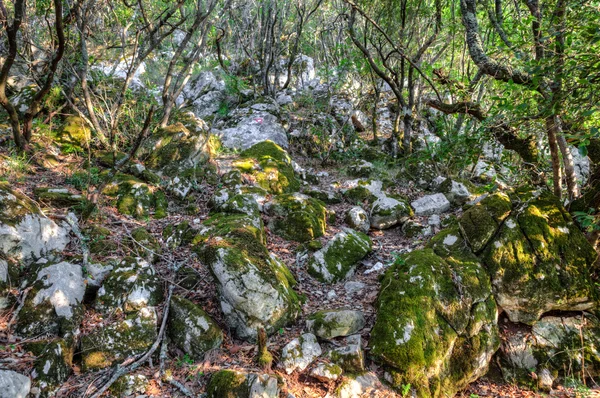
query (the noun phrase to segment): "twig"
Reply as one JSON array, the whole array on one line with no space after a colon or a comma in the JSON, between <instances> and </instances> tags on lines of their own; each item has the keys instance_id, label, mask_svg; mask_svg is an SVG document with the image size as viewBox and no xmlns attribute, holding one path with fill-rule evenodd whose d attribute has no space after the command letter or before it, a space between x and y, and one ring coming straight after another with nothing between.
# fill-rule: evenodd
<instances>
[{"instance_id":1,"label":"twig","mask_svg":"<svg viewBox=\"0 0 600 398\"><path fill-rule=\"evenodd\" d=\"M17 317L24 305L28 294L32 288L31 286L27 288L22 292L20 300L19 305L13 314L10 320L6 326L6 330L9 330L11 326L16 320Z\"/></svg>"}]
</instances>

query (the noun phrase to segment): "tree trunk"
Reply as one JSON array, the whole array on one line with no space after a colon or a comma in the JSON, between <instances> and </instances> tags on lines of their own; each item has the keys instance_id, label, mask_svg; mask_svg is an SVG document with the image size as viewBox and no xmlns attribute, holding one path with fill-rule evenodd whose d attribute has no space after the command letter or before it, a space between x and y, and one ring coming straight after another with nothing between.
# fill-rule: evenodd
<instances>
[{"instance_id":1,"label":"tree trunk","mask_svg":"<svg viewBox=\"0 0 600 398\"><path fill-rule=\"evenodd\" d=\"M549 145L551 156L551 160L553 172L553 182L554 194L560 199L562 195L562 173L558 146L557 141L558 131L558 127L556 123L555 116L551 116L546 118L546 126Z\"/></svg>"}]
</instances>

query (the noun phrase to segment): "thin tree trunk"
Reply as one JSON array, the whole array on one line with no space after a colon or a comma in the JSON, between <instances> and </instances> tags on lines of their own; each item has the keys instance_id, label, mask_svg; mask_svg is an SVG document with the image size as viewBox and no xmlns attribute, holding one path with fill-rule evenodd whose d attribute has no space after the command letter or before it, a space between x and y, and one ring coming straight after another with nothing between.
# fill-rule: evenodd
<instances>
[{"instance_id":1,"label":"thin tree trunk","mask_svg":"<svg viewBox=\"0 0 600 398\"><path fill-rule=\"evenodd\" d=\"M566 180L567 184L568 194L569 200L572 201L579 197L579 188L577 182L577 178L574 165L573 157L567 142L561 130L557 136L557 142L561 152L564 166ZM560 131L560 125L558 124Z\"/></svg>"},{"instance_id":2,"label":"thin tree trunk","mask_svg":"<svg viewBox=\"0 0 600 398\"><path fill-rule=\"evenodd\" d=\"M546 127L549 145L551 156L552 167L553 171L553 182L554 194L560 199L562 195L562 173L558 146L557 141L558 131L558 127L554 116L549 116L551 117L546 118Z\"/></svg>"}]
</instances>

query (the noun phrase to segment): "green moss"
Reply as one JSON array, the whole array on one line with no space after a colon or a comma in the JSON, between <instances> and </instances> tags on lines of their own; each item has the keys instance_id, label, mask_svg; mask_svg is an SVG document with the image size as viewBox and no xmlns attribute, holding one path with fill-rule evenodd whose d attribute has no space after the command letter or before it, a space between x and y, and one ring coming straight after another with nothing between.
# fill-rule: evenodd
<instances>
[{"instance_id":1,"label":"green moss","mask_svg":"<svg viewBox=\"0 0 600 398\"><path fill-rule=\"evenodd\" d=\"M84 195L78 194L74 194L69 192L65 189L47 188L35 188L34 192L38 200L39 201L47 203L57 207L62 207L83 206L87 204L87 200Z\"/></svg>"},{"instance_id":2,"label":"green moss","mask_svg":"<svg viewBox=\"0 0 600 398\"><path fill-rule=\"evenodd\" d=\"M74 150L78 152L83 152L83 149L88 148L91 137L90 129L87 127L87 123L83 119L78 116L68 116L65 121L65 123L57 135L57 137L62 146L63 151L70 152Z\"/></svg>"},{"instance_id":3,"label":"green moss","mask_svg":"<svg viewBox=\"0 0 600 398\"><path fill-rule=\"evenodd\" d=\"M133 257L139 257L144 258L151 262L158 260L161 253L161 249L160 242L153 236L149 232L145 227L138 227L131 231L131 238L127 237L123 241L129 255Z\"/></svg>"},{"instance_id":4,"label":"green moss","mask_svg":"<svg viewBox=\"0 0 600 398\"><path fill-rule=\"evenodd\" d=\"M266 157L271 158L277 161L282 162L289 164L291 163L291 159L285 150L278 145L272 141L267 140L260 142L245 150L241 152L240 157L247 157L256 159L261 160Z\"/></svg>"},{"instance_id":5,"label":"green moss","mask_svg":"<svg viewBox=\"0 0 600 398\"><path fill-rule=\"evenodd\" d=\"M0 182L0 223L15 227L28 214L39 214L39 210L34 201L19 192L12 190L8 182Z\"/></svg>"},{"instance_id":6,"label":"green moss","mask_svg":"<svg viewBox=\"0 0 600 398\"><path fill-rule=\"evenodd\" d=\"M297 194L286 194L275 197L266 210L269 215L274 216L269 225L270 229L276 234L286 239L301 242L306 242L324 235L326 227L327 213L324 203L316 199Z\"/></svg>"},{"instance_id":7,"label":"green moss","mask_svg":"<svg viewBox=\"0 0 600 398\"><path fill-rule=\"evenodd\" d=\"M40 388L43 397L52 396L55 391L68 379L72 372L73 359L75 342L73 338L70 337L66 339L60 339L49 341L45 341L27 345L27 350L32 351L37 357L33 365L36 376L34 380L34 385Z\"/></svg>"},{"instance_id":8,"label":"green moss","mask_svg":"<svg viewBox=\"0 0 600 398\"><path fill-rule=\"evenodd\" d=\"M179 348L196 360L200 360L204 358L204 354L208 351L219 347L223 340L223 333L219 327L209 316L204 310L190 301L180 296L173 296L171 302L171 311L169 319L168 330L169 337Z\"/></svg>"},{"instance_id":9,"label":"green moss","mask_svg":"<svg viewBox=\"0 0 600 398\"><path fill-rule=\"evenodd\" d=\"M163 239L167 246L173 249L182 246L190 244L194 238L195 234L194 230L187 221L182 221L181 223L175 224L170 224L166 226L162 233Z\"/></svg>"},{"instance_id":10,"label":"green moss","mask_svg":"<svg viewBox=\"0 0 600 398\"><path fill-rule=\"evenodd\" d=\"M512 205L508 195L501 193L497 193L489 196L465 212L459 221L459 225L463 235L475 253L479 253L493 237L501 224L512 211Z\"/></svg>"},{"instance_id":11,"label":"green moss","mask_svg":"<svg viewBox=\"0 0 600 398\"><path fill-rule=\"evenodd\" d=\"M118 245L114 240L110 239L112 232L107 228L95 225L90 225L83 230L84 235L88 238L88 246L91 253L100 256L104 256L113 254L118 249Z\"/></svg>"},{"instance_id":12,"label":"green moss","mask_svg":"<svg viewBox=\"0 0 600 398\"><path fill-rule=\"evenodd\" d=\"M118 151L117 152L109 151L95 151L94 156L97 162L101 165L107 167L113 167L117 163L124 159L127 155L126 153Z\"/></svg>"},{"instance_id":13,"label":"green moss","mask_svg":"<svg viewBox=\"0 0 600 398\"><path fill-rule=\"evenodd\" d=\"M246 375L238 372L227 370L222 370L213 374L207 388L207 398L242 398L247 397L249 388Z\"/></svg>"}]
</instances>

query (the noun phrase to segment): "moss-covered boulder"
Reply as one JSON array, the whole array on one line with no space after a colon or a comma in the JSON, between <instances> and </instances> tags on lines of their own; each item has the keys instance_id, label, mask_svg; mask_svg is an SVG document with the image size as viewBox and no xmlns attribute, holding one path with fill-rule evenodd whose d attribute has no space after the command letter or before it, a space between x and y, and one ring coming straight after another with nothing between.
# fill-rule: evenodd
<instances>
[{"instance_id":1,"label":"moss-covered boulder","mask_svg":"<svg viewBox=\"0 0 600 398\"><path fill-rule=\"evenodd\" d=\"M116 198L116 206L120 214L132 216L139 219L143 219L149 217L152 212L155 218L162 218L166 216L168 204L164 193L156 186L150 185L131 175L122 173L117 173L110 184L106 186L103 192L105 195Z\"/></svg>"},{"instance_id":2,"label":"moss-covered boulder","mask_svg":"<svg viewBox=\"0 0 600 398\"><path fill-rule=\"evenodd\" d=\"M161 280L155 272L154 268L147 262L140 258L126 257L115 267L104 281L99 291L95 304L96 309L104 313L111 313L117 310L128 312L135 311L148 306L158 306L163 300L163 284Z\"/></svg>"},{"instance_id":3,"label":"moss-covered boulder","mask_svg":"<svg viewBox=\"0 0 600 398\"><path fill-rule=\"evenodd\" d=\"M496 193L485 198L474 206L467 210L459 220L459 226L464 237L471 247L474 253L478 253L483 249L496 233L503 222L510 214L513 208L511 201L508 195L501 193Z\"/></svg>"},{"instance_id":4,"label":"moss-covered boulder","mask_svg":"<svg viewBox=\"0 0 600 398\"><path fill-rule=\"evenodd\" d=\"M65 225L59 225L42 214L35 202L24 195L12 189L8 183L0 182L0 251L4 257L28 264L43 257L51 256L63 250L69 242L69 228Z\"/></svg>"},{"instance_id":5,"label":"moss-covered boulder","mask_svg":"<svg viewBox=\"0 0 600 398\"><path fill-rule=\"evenodd\" d=\"M368 214L362 207L356 206L351 208L346 215L345 220L346 224L350 227L364 233L368 233L371 225Z\"/></svg>"},{"instance_id":6,"label":"moss-covered boulder","mask_svg":"<svg viewBox=\"0 0 600 398\"><path fill-rule=\"evenodd\" d=\"M370 219L371 227L377 229L387 229L402 223L414 214L413 213L411 207L405 201L385 196L381 196L372 204L370 211Z\"/></svg>"},{"instance_id":7,"label":"moss-covered boulder","mask_svg":"<svg viewBox=\"0 0 600 398\"><path fill-rule=\"evenodd\" d=\"M397 389L410 384L414 394L420 397L451 396L474 380L486 373L489 362L499 343L497 324L497 311L487 273L476 257L472 255L456 229L443 235L428 248L412 252L391 266L386 272L381 282L381 289L376 306L377 316L369 342L372 359L386 367L388 380Z\"/></svg>"},{"instance_id":8,"label":"moss-covered boulder","mask_svg":"<svg viewBox=\"0 0 600 398\"><path fill-rule=\"evenodd\" d=\"M365 319L363 313L356 310L339 309L337 310L326 310L318 311L310 315L307 319L306 325L308 330L313 333L318 337L324 339L331 339L342 336L348 336L359 332L365 325Z\"/></svg>"},{"instance_id":9,"label":"moss-covered boulder","mask_svg":"<svg viewBox=\"0 0 600 398\"><path fill-rule=\"evenodd\" d=\"M91 333L81 337L82 370L88 371L106 368L121 362L130 357L144 353L152 346L157 336L157 316L155 310L149 307L144 307L137 311L131 312L124 319L95 328Z\"/></svg>"},{"instance_id":10,"label":"moss-covered boulder","mask_svg":"<svg viewBox=\"0 0 600 398\"><path fill-rule=\"evenodd\" d=\"M360 159L353 162L349 165L347 169L348 175L355 177L368 177L374 172L374 168L373 163Z\"/></svg>"},{"instance_id":11,"label":"moss-covered boulder","mask_svg":"<svg viewBox=\"0 0 600 398\"><path fill-rule=\"evenodd\" d=\"M345 279L353 274L358 262L364 258L372 249L372 244L370 238L363 233L347 228L345 228L331 239L324 248L314 253L308 263L308 272L320 281L327 283L334 283Z\"/></svg>"},{"instance_id":12,"label":"moss-covered boulder","mask_svg":"<svg viewBox=\"0 0 600 398\"><path fill-rule=\"evenodd\" d=\"M278 398L280 391L277 378L272 375L266 374L246 373L229 370L222 370L213 374L206 390L206 398L253 398L257 397L266 398Z\"/></svg>"},{"instance_id":13,"label":"moss-covered boulder","mask_svg":"<svg viewBox=\"0 0 600 398\"><path fill-rule=\"evenodd\" d=\"M377 198L384 195L382 190L383 188L383 184L380 180L362 179L358 179L356 180L347 181L339 187L345 199L349 202L355 204L363 202L367 202L372 203L377 200Z\"/></svg>"},{"instance_id":14,"label":"moss-covered boulder","mask_svg":"<svg viewBox=\"0 0 600 398\"><path fill-rule=\"evenodd\" d=\"M344 345L335 348L328 353L328 357L332 360L331 361L341 367L347 373L359 374L365 371L365 355L362 346L362 339L360 335L354 335L347 338Z\"/></svg>"},{"instance_id":15,"label":"moss-covered boulder","mask_svg":"<svg viewBox=\"0 0 600 398\"><path fill-rule=\"evenodd\" d=\"M173 296L171 302L168 327L167 331L171 341L192 358L197 360L201 360L206 352L219 347L223 340L223 332L219 327L201 307L182 297L178 296Z\"/></svg>"},{"instance_id":16,"label":"moss-covered boulder","mask_svg":"<svg viewBox=\"0 0 600 398\"><path fill-rule=\"evenodd\" d=\"M134 229L130 232L130 236L126 237L123 241L124 246L126 247L128 256L133 257L140 257L151 263L157 261L161 253L161 246L159 241L144 227L139 227Z\"/></svg>"},{"instance_id":17,"label":"moss-covered boulder","mask_svg":"<svg viewBox=\"0 0 600 398\"><path fill-rule=\"evenodd\" d=\"M169 248L174 249L191 243L196 233L194 229L190 225L188 221L182 221L181 223L175 224L170 224L164 228L162 235L165 243Z\"/></svg>"},{"instance_id":18,"label":"moss-covered boulder","mask_svg":"<svg viewBox=\"0 0 600 398\"><path fill-rule=\"evenodd\" d=\"M311 376L325 383L335 381L339 379L343 373L343 369L339 365L331 363L325 363L321 362L316 365L310 372L310 376Z\"/></svg>"},{"instance_id":19,"label":"moss-covered boulder","mask_svg":"<svg viewBox=\"0 0 600 398\"><path fill-rule=\"evenodd\" d=\"M328 190L321 189L316 187L312 187L303 191L307 195L314 198L319 200L327 204L336 204L341 203L342 199L341 195L337 192Z\"/></svg>"},{"instance_id":20,"label":"moss-covered boulder","mask_svg":"<svg viewBox=\"0 0 600 398\"><path fill-rule=\"evenodd\" d=\"M269 223L269 227L272 232L286 239L301 242L307 242L324 235L327 221L327 211L323 202L307 196L303 194L296 193L294 194L285 194L274 197L273 200L265 204L264 209L267 215L272 217Z\"/></svg>"},{"instance_id":21,"label":"moss-covered boulder","mask_svg":"<svg viewBox=\"0 0 600 398\"><path fill-rule=\"evenodd\" d=\"M82 303L85 291L85 281L81 266L67 262L47 263L37 264L32 267L31 280L27 282L30 290L26 297L25 303L17 318L16 331L18 335L29 337L38 336L42 334L61 337L72 334L78 328L83 316L84 311Z\"/></svg>"},{"instance_id":22,"label":"moss-covered boulder","mask_svg":"<svg viewBox=\"0 0 600 398\"><path fill-rule=\"evenodd\" d=\"M250 174L255 180L257 185L273 194L289 193L298 191L300 187L300 183L294 173L291 159L285 150L278 145L271 141L263 141L247 149L240 154L241 158L233 162L233 166L243 173Z\"/></svg>"},{"instance_id":23,"label":"moss-covered boulder","mask_svg":"<svg viewBox=\"0 0 600 398\"><path fill-rule=\"evenodd\" d=\"M57 134L57 140L61 145L62 151L67 153L78 152L82 152L88 148L91 140L91 132L85 120L78 116L73 115L66 118L64 124Z\"/></svg>"},{"instance_id":24,"label":"moss-covered boulder","mask_svg":"<svg viewBox=\"0 0 600 398\"><path fill-rule=\"evenodd\" d=\"M118 244L115 240L111 239L112 231L109 229L100 225L90 224L81 231L87 239L87 243L91 254L101 256L108 256L116 252L118 248Z\"/></svg>"},{"instance_id":25,"label":"moss-covered boulder","mask_svg":"<svg viewBox=\"0 0 600 398\"><path fill-rule=\"evenodd\" d=\"M544 313L555 310L585 310L595 307L598 293L590 279L598 255L556 197L548 192L532 194L524 203L514 205L515 209L504 221L483 252L482 257L492 280L495 295L498 305L504 309L512 321L532 324ZM505 214L507 207L503 204L499 213ZM465 213L464 217L473 209L482 208L486 204L477 206ZM461 218L460 223L463 232L466 225Z\"/></svg>"},{"instance_id":26,"label":"moss-covered boulder","mask_svg":"<svg viewBox=\"0 0 600 398\"><path fill-rule=\"evenodd\" d=\"M205 221L201 233L195 238L197 251L201 259L209 268L215 279L222 310L229 325L241 339L256 339L256 329L262 327L269 333L273 333L297 317L300 311L300 299L291 287L297 283L285 265L267 250L264 229L260 217L254 218L239 214L218 213Z\"/></svg>"},{"instance_id":27,"label":"moss-covered boulder","mask_svg":"<svg viewBox=\"0 0 600 398\"><path fill-rule=\"evenodd\" d=\"M565 377L581 380L582 370L586 377L594 378L600 376L600 322L597 317L590 314L583 314L574 316L546 316L535 323L533 327L519 326L507 328L504 332L502 348L499 352L498 361L504 378L508 382L535 389L550 390L555 381L564 382Z\"/></svg>"},{"instance_id":28,"label":"moss-covered boulder","mask_svg":"<svg viewBox=\"0 0 600 398\"><path fill-rule=\"evenodd\" d=\"M259 206L257 200L253 196L245 194L238 194L231 197L223 203L217 205L213 208L213 212L217 212L230 213L234 214L237 213L247 215L254 217L260 217L260 211Z\"/></svg>"},{"instance_id":29,"label":"moss-covered boulder","mask_svg":"<svg viewBox=\"0 0 600 398\"><path fill-rule=\"evenodd\" d=\"M27 344L27 350L36 355L32 372L33 385L39 389L41 397L49 397L54 396L56 391L60 388L72 373L73 358L75 342L73 336L66 339L48 340Z\"/></svg>"}]
</instances>

